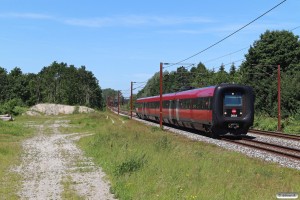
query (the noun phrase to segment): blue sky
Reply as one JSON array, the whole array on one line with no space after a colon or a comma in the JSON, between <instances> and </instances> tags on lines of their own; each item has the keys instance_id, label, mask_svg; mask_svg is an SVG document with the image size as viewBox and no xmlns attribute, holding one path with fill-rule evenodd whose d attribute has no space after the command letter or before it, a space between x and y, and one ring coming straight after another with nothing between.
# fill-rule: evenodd
<instances>
[{"instance_id":1,"label":"blue sky","mask_svg":"<svg viewBox=\"0 0 300 200\"><path fill-rule=\"evenodd\" d=\"M102 89L111 88L124 91L124 96L129 96L130 81L141 82L147 81L155 72L159 71L159 62L175 63L188 57L204 49L238 29L282 1L253 0L249 1L233 0L222 1L212 0L191 0L179 1L163 0L140 1L134 0L118 1L84 0L86 1L72 0L0 0L1 4L0 9L0 66L9 71L15 67L20 67L24 73L37 73L45 66L49 66L53 61L62 62L79 67L83 65L96 76ZM203 62L210 70L215 67L216 71L223 62L228 69L233 61L238 67L251 45L267 30L289 30L300 26L300 0L288 0L280 6L249 26L223 42L205 52L186 61L186 63L196 63ZM293 30L295 35L300 35L300 28ZM175 70L178 66L168 68L169 72Z\"/></svg>"}]
</instances>

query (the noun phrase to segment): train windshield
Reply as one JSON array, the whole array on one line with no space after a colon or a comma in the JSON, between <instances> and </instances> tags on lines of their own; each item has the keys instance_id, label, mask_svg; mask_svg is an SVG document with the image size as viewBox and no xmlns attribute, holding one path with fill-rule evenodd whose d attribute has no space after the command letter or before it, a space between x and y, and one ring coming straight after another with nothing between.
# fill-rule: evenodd
<instances>
[{"instance_id":1,"label":"train windshield","mask_svg":"<svg viewBox=\"0 0 300 200\"><path fill-rule=\"evenodd\" d=\"M242 95L240 94L235 93L231 93L229 94L225 94L224 99L224 106L242 106Z\"/></svg>"}]
</instances>

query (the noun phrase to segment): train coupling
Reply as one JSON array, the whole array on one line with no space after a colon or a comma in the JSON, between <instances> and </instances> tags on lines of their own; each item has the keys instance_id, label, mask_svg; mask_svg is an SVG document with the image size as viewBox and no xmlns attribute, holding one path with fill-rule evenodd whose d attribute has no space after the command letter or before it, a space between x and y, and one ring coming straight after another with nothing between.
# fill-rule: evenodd
<instances>
[{"instance_id":1,"label":"train coupling","mask_svg":"<svg viewBox=\"0 0 300 200\"><path fill-rule=\"evenodd\" d=\"M228 126L228 128L233 129L238 129L239 128L239 124L237 123L229 123Z\"/></svg>"}]
</instances>

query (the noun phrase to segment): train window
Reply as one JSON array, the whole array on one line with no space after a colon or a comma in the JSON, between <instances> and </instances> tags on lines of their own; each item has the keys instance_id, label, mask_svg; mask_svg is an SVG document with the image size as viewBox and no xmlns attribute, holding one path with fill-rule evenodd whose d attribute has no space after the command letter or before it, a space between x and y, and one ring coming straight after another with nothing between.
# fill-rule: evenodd
<instances>
[{"instance_id":1,"label":"train window","mask_svg":"<svg viewBox=\"0 0 300 200\"><path fill-rule=\"evenodd\" d=\"M179 100L180 109L185 109L185 101L182 99Z\"/></svg>"},{"instance_id":2,"label":"train window","mask_svg":"<svg viewBox=\"0 0 300 200\"><path fill-rule=\"evenodd\" d=\"M160 106L159 107L159 102L155 102L155 108L159 108Z\"/></svg>"},{"instance_id":3,"label":"train window","mask_svg":"<svg viewBox=\"0 0 300 200\"><path fill-rule=\"evenodd\" d=\"M192 104L193 108L192 106L193 109L204 110L211 110L211 98L209 97L205 97L201 98L198 98L193 100L193 106Z\"/></svg>"},{"instance_id":4,"label":"train window","mask_svg":"<svg viewBox=\"0 0 300 200\"><path fill-rule=\"evenodd\" d=\"M163 108L169 108L169 101L163 101Z\"/></svg>"},{"instance_id":5,"label":"train window","mask_svg":"<svg viewBox=\"0 0 300 200\"><path fill-rule=\"evenodd\" d=\"M171 100L169 101L171 108L171 109L175 109L176 108L175 103L175 101Z\"/></svg>"},{"instance_id":6,"label":"train window","mask_svg":"<svg viewBox=\"0 0 300 200\"><path fill-rule=\"evenodd\" d=\"M224 97L224 106L242 106L242 95L238 93L226 93Z\"/></svg>"},{"instance_id":7,"label":"train window","mask_svg":"<svg viewBox=\"0 0 300 200\"><path fill-rule=\"evenodd\" d=\"M197 99L191 99L191 105L192 103L191 108L193 109L197 109L197 104L198 106L197 101Z\"/></svg>"},{"instance_id":8,"label":"train window","mask_svg":"<svg viewBox=\"0 0 300 200\"><path fill-rule=\"evenodd\" d=\"M187 109L191 109L192 107L192 99L187 99L186 102Z\"/></svg>"}]
</instances>

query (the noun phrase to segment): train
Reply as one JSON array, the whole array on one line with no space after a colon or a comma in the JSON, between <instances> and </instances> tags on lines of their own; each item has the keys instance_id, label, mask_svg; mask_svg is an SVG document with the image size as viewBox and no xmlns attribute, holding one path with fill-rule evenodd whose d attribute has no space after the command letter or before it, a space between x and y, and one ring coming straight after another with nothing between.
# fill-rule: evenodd
<instances>
[{"instance_id":1,"label":"train","mask_svg":"<svg viewBox=\"0 0 300 200\"><path fill-rule=\"evenodd\" d=\"M227 134L236 135L246 135L249 129L253 125L254 117L254 104L255 96L252 87L244 85L234 84L222 84L203 88L199 88L162 95L162 119L163 123L181 127L190 128L209 133L214 138ZM160 96L152 96L150 97L140 98L136 100L135 107L136 114L138 118L149 120L153 120L159 122L160 118Z\"/></svg>"}]
</instances>

